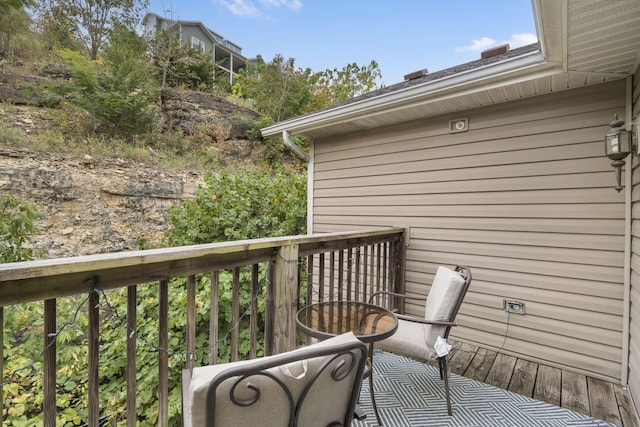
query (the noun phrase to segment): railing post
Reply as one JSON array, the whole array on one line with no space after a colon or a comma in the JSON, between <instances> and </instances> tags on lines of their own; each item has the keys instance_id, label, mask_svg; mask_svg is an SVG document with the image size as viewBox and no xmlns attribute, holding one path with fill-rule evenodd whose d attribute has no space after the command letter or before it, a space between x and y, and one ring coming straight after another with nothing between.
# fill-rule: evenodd
<instances>
[{"instance_id":1,"label":"railing post","mask_svg":"<svg viewBox=\"0 0 640 427\"><path fill-rule=\"evenodd\" d=\"M159 301L158 310L158 316L159 320L158 329L159 342L158 361L158 384L158 427L166 427L168 424L168 407L169 391L168 382L168 313L169 309L168 292L168 280L162 280L159 282L158 297Z\"/></svg>"},{"instance_id":2,"label":"railing post","mask_svg":"<svg viewBox=\"0 0 640 427\"><path fill-rule=\"evenodd\" d=\"M275 269L274 298L275 306L274 333L274 353L276 354L296 349L297 334L295 318L296 313L297 287L299 271L298 266L299 250L299 246L294 244L280 247L276 258Z\"/></svg>"},{"instance_id":3,"label":"railing post","mask_svg":"<svg viewBox=\"0 0 640 427\"><path fill-rule=\"evenodd\" d=\"M267 283L265 295L265 307L264 350L265 356L269 356L274 354L274 324L275 312L274 289L275 276L274 272L275 268L275 261L268 261L266 269L266 281Z\"/></svg>"},{"instance_id":4,"label":"railing post","mask_svg":"<svg viewBox=\"0 0 640 427\"><path fill-rule=\"evenodd\" d=\"M137 383L136 376L137 372L136 367L136 346L137 342L135 332L137 329L137 286L129 286L127 289L127 323L130 329L127 332L127 367L126 382L127 386L126 403L127 427L136 427L136 389Z\"/></svg>"},{"instance_id":5,"label":"railing post","mask_svg":"<svg viewBox=\"0 0 640 427\"><path fill-rule=\"evenodd\" d=\"M4 396L3 392L4 376L4 356L0 358L0 412L4 411ZM4 307L0 307L0 350L1 348L4 354Z\"/></svg>"},{"instance_id":6,"label":"railing post","mask_svg":"<svg viewBox=\"0 0 640 427\"><path fill-rule=\"evenodd\" d=\"M56 319L57 313L56 306L57 304L56 299L47 299L44 303L44 384L44 398L43 402L44 424L45 427L56 427L56 422L57 411L56 402L56 337Z\"/></svg>"},{"instance_id":7,"label":"railing post","mask_svg":"<svg viewBox=\"0 0 640 427\"><path fill-rule=\"evenodd\" d=\"M395 249L394 263L395 265L394 278L393 291L404 295L405 291L406 252L408 238L408 234L406 230L402 237L394 243ZM405 313L404 298L400 298L397 302L400 313Z\"/></svg>"},{"instance_id":8,"label":"railing post","mask_svg":"<svg viewBox=\"0 0 640 427\"><path fill-rule=\"evenodd\" d=\"M88 316L89 320L88 333L88 421L88 425L92 427L97 426L100 416L99 401L99 352L100 338L99 323L100 319L99 306L99 295L97 289L92 289L89 294L88 305Z\"/></svg>"}]
</instances>

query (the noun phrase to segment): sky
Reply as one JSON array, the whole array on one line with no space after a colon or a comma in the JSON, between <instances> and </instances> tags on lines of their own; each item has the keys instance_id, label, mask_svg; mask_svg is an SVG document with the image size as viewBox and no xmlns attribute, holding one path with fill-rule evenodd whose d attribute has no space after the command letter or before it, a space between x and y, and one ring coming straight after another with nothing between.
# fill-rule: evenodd
<instances>
[{"instance_id":1,"label":"sky","mask_svg":"<svg viewBox=\"0 0 640 427\"><path fill-rule=\"evenodd\" d=\"M426 68L433 72L478 59L483 50L507 43L513 48L536 42L537 38L533 17L531 0L150 0L150 12L170 19L202 22L208 28L241 47L243 56L250 59L260 55L269 63L278 53L286 59L293 58L297 68L309 68L315 72L336 68L340 69L351 63L367 67L374 59L382 75L382 83L387 86L404 80L404 75Z\"/></svg>"}]
</instances>

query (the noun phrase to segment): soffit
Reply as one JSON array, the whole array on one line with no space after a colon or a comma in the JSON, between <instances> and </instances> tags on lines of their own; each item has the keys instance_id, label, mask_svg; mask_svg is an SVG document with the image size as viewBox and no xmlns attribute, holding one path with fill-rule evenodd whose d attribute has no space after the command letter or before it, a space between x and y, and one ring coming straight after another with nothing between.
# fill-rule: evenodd
<instances>
[{"instance_id":1,"label":"soffit","mask_svg":"<svg viewBox=\"0 0 640 427\"><path fill-rule=\"evenodd\" d=\"M567 8L567 71L620 74L624 76L633 74L640 58L640 0L569 0Z\"/></svg>"}]
</instances>

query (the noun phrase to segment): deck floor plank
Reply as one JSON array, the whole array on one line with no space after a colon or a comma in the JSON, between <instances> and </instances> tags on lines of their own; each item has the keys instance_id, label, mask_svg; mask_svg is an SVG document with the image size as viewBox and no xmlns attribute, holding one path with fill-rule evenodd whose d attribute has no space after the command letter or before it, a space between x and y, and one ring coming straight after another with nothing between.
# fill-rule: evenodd
<instances>
[{"instance_id":1,"label":"deck floor plank","mask_svg":"<svg viewBox=\"0 0 640 427\"><path fill-rule=\"evenodd\" d=\"M587 415L591 415L586 376L582 375L566 370L562 370L562 385L561 406L567 409Z\"/></svg>"},{"instance_id":2,"label":"deck floor plank","mask_svg":"<svg viewBox=\"0 0 640 427\"><path fill-rule=\"evenodd\" d=\"M517 358L503 354L498 354L486 378L485 383L501 388L507 389L510 383L517 359Z\"/></svg>"},{"instance_id":3,"label":"deck floor plank","mask_svg":"<svg viewBox=\"0 0 640 427\"><path fill-rule=\"evenodd\" d=\"M561 403L561 369L544 365L539 365L533 396L534 399L549 403L559 407Z\"/></svg>"},{"instance_id":4,"label":"deck floor plank","mask_svg":"<svg viewBox=\"0 0 640 427\"><path fill-rule=\"evenodd\" d=\"M620 412L621 424L624 427L637 427L640 425L633 409L633 403L629 394L629 390L619 385L615 385L614 389L616 396L616 401Z\"/></svg>"},{"instance_id":5,"label":"deck floor plank","mask_svg":"<svg viewBox=\"0 0 640 427\"><path fill-rule=\"evenodd\" d=\"M613 384L599 379L588 377L587 382L591 414L592 417L600 419L605 419L617 424L621 423L620 415L617 403Z\"/></svg>"},{"instance_id":6,"label":"deck floor plank","mask_svg":"<svg viewBox=\"0 0 640 427\"><path fill-rule=\"evenodd\" d=\"M532 397L535 386L538 368L539 364L522 359L517 359L509 386L508 390L528 397Z\"/></svg>"},{"instance_id":7,"label":"deck floor plank","mask_svg":"<svg viewBox=\"0 0 640 427\"><path fill-rule=\"evenodd\" d=\"M521 359L478 347L475 351L472 345L462 347L461 343L455 343L455 348L465 350L452 354L449 365L452 373L466 377L532 397L537 400L542 401L625 427L640 427L640 423L635 412L628 390L622 386L569 371Z\"/></svg>"},{"instance_id":8,"label":"deck floor plank","mask_svg":"<svg viewBox=\"0 0 640 427\"><path fill-rule=\"evenodd\" d=\"M452 372L464 372L468 367L471 363L478 349L477 347L464 343L454 346L455 349L452 355L448 360L447 363L450 368Z\"/></svg>"}]
</instances>

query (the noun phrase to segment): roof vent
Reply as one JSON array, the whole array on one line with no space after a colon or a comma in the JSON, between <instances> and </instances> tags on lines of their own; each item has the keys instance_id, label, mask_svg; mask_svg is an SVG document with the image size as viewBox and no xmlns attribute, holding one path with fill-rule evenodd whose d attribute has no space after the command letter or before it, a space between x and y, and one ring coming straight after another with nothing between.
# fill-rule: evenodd
<instances>
[{"instance_id":1,"label":"roof vent","mask_svg":"<svg viewBox=\"0 0 640 427\"><path fill-rule=\"evenodd\" d=\"M428 74L428 70L426 69L421 69L423 70L416 71L408 74L404 76L404 80L406 81L411 80L424 76Z\"/></svg>"},{"instance_id":2,"label":"roof vent","mask_svg":"<svg viewBox=\"0 0 640 427\"><path fill-rule=\"evenodd\" d=\"M503 54L509 51L510 47L509 48L509 44L504 44L499 46L489 49L486 50L481 53L481 59L483 59Z\"/></svg>"}]
</instances>

